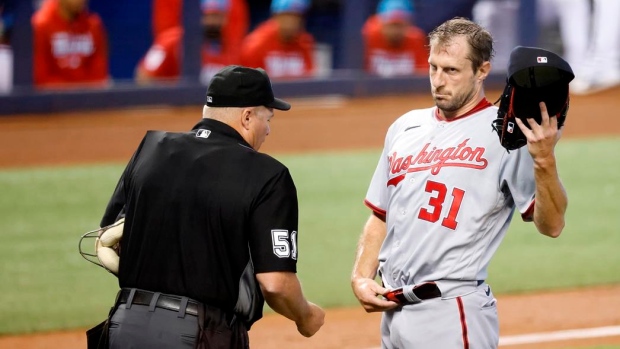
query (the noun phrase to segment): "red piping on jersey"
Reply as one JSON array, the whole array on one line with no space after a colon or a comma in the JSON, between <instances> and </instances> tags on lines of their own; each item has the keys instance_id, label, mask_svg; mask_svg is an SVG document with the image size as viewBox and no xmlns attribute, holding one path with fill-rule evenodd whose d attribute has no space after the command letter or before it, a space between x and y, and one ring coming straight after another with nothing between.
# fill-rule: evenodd
<instances>
[{"instance_id":1,"label":"red piping on jersey","mask_svg":"<svg viewBox=\"0 0 620 349\"><path fill-rule=\"evenodd\" d=\"M521 214L522 220L526 222L531 222L533 219L534 210L535 206L535 198L525 212Z\"/></svg>"},{"instance_id":2,"label":"red piping on jersey","mask_svg":"<svg viewBox=\"0 0 620 349\"><path fill-rule=\"evenodd\" d=\"M463 305L461 297L456 298L459 310L461 324L463 340L463 348L465 349L469 349L468 335L467 326L465 318L465 314Z\"/></svg>"},{"instance_id":3,"label":"red piping on jersey","mask_svg":"<svg viewBox=\"0 0 620 349\"><path fill-rule=\"evenodd\" d=\"M483 98L476 106L462 115L457 116L449 120L448 120L441 116L439 112L439 108L435 108L435 116L438 121L442 121L451 122L471 115L477 112L487 108L494 105L485 98Z\"/></svg>"},{"instance_id":4,"label":"red piping on jersey","mask_svg":"<svg viewBox=\"0 0 620 349\"><path fill-rule=\"evenodd\" d=\"M364 204L376 213L380 215L385 217L386 215L386 211L382 209L375 206L367 200L364 200Z\"/></svg>"}]
</instances>

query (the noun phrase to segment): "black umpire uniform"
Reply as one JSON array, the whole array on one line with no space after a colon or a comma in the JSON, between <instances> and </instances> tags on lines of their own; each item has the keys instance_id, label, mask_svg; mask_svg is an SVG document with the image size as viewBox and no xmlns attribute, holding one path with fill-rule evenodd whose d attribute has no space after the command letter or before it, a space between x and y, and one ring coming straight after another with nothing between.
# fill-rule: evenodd
<instances>
[{"instance_id":1,"label":"black umpire uniform","mask_svg":"<svg viewBox=\"0 0 620 349\"><path fill-rule=\"evenodd\" d=\"M248 348L247 329L262 316L263 298L254 273L277 271L296 272L298 211L296 187L287 168L272 157L254 150L235 129L220 121L204 118L188 132L148 131L123 173L105 212L100 226L110 225L124 215L125 225L120 247L119 285L121 289L109 322L110 348L192 348L202 343L214 348ZM214 76L207 91L207 105L211 107L231 107L264 106L282 110L291 109L289 104L274 97L269 79L264 71L242 67L227 67Z\"/></svg>"}]
</instances>

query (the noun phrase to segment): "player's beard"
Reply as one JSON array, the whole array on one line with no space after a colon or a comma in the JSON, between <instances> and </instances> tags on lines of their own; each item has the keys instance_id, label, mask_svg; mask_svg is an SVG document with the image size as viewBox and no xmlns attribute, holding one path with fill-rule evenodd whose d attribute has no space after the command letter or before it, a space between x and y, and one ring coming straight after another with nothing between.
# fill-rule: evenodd
<instances>
[{"instance_id":1,"label":"player's beard","mask_svg":"<svg viewBox=\"0 0 620 349\"><path fill-rule=\"evenodd\" d=\"M457 95L453 95L449 94L450 99L439 99L436 97L437 91L433 91L432 95L436 105L439 109L445 112L451 113L456 111L463 107L468 101L472 99L475 94L475 90L472 89L464 93ZM439 94L446 94L443 91Z\"/></svg>"}]
</instances>

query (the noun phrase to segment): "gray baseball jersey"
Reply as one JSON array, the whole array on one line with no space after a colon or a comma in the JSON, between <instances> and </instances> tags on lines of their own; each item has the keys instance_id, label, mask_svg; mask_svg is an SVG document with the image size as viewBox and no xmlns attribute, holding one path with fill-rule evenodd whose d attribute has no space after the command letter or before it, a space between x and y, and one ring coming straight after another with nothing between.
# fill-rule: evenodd
<instances>
[{"instance_id":1,"label":"gray baseball jersey","mask_svg":"<svg viewBox=\"0 0 620 349\"><path fill-rule=\"evenodd\" d=\"M384 286L389 289L435 281L441 292L441 298L430 299L383 313L381 325L382 347L386 349L407 348L494 348L498 345L499 333L496 302L490 287L485 282L488 264L504 236L516 207L525 219L530 219L533 209L535 186L532 159L525 146L509 153L500 145L497 134L491 129L491 123L497 116L497 109L485 99L469 113L450 121L440 119L435 108L415 110L402 116L391 125L387 133L384 149L370 184L365 202L372 210L386 216L387 234L379 253L379 270Z\"/></svg>"},{"instance_id":2,"label":"gray baseball jersey","mask_svg":"<svg viewBox=\"0 0 620 349\"><path fill-rule=\"evenodd\" d=\"M498 135L492 130L491 123L497 116L497 108L484 99L474 110L452 121L440 120L436 107L408 112L395 121L388 130L383 150L364 202L373 210L386 216L387 234L379 254L379 272L386 288L395 288L427 282L436 282L444 300L458 297L482 292L492 298L487 302L495 304L488 288L481 291L481 282L487 278L487 267L505 234L516 206L525 219L529 219L533 210L535 188L533 162L525 146L509 153L499 144ZM459 303L459 311L470 305ZM416 309L423 309L418 305L411 305Z\"/></svg>"}]
</instances>

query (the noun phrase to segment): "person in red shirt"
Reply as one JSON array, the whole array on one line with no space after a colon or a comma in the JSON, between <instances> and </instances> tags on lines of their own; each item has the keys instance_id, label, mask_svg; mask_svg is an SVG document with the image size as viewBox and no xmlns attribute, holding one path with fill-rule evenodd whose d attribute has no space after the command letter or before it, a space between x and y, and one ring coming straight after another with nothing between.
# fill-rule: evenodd
<instances>
[{"instance_id":1,"label":"person in red shirt","mask_svg":"<svg viewBox=\"0 0 620 349\"><path fill-rule=\"evenodd\" d=\"M226 42L230 44L231 50L239 50L242 41L248 33L250 20L249 9L246 0L226 0L228 9L226 12L226 24L222 30L222 36ZM152 23L153 37L157 40L163 32L176 27L182 27L182 12L183 0L153 0L152 5ZM239 55L238 51L235 55Z\"/></svg>"},{"instance_id":2,"label":"person in red shirt","mask_svg":"<svg viewBox=\"0 0 620 349\"><path fill-rule=\"evenodd\" d=\"M183 0L152 0L152 24L153 38L157 38L164 32L171 28L180 27L182 23L182 10Z\"/></svg>"},{"instance_id":3,"label":"person in red shirt","mask_svg":"<svg viewBox=\"0 0 620 349\"><path fill-rule=\"evenodd\" d=\"M246 66L265 69L272 79L307 77L313 75L315 69L313 57L314 45L314 38L304 29L304 15L309 6L309 0L273 0L271 4L272 18L263 23L247 36L242 45L241 54L241 64Z\"/></svg>"},{"instance_id":4,"label":"person in red shirt","mask_svg":"<svg viewBox=\"0 0 620 349\"><path fill-rule=\"evenodd\" d=\"M34 45L33 49L34 75L34 83L36 87L50 87L54 88L63 87L103 86L109 81L108 60L108 48L106 31L100 18L97 14L91 13L86 8L87 0L46 0L32 18Z\"/></svg>"},{"instance_id":5,"label":"person in red shirt","mask_svg":"<svg viewBox=\"0 0 620 349\"><path fill-rule=\"evenodd\" d=\"M239 49L241 40L238 34L240 28L247 32L249 17L247 6L244 0L201 0L202 14L201 24L203 31L203 44L201 50L201 56L202 66L200 79L203 84L207 84L212 76L218 71L225 66L239 63ZM184 31L181 25L166 28L159 34L154 43L136 68L136 82L144 84L156 81L176 81L180 75L182 50L181 43ZM235 30L230 30L231 26Z\"/></svg>"},{"instance_id":6,"label":"person in red shirt","mask_svg":"<svg viewBox=\"0 0 620 349\"><path fill-rule=\"evenodd\" d=\"M148 84L155 81L176 81L180 75L181 57L181 40L183 36L183 29L179 26L175 26L167 29L160 33L153 44L138 64L135 73L135 79L138 84Z\"/></svg>"},{"instance_id":7,"label":"person in red shirt","mask_svg":"<svg viewBox=\"0 0 620 349\"><path fill-rule=\"evenodd\" d=\"M427 39L424 32L412 24L413 9L410 0L381 0L378 5L376 14L370 17L363 26L362 30L365 46L365 69L368 73L385 77L409 75L416 73L428 73L428 61Z\"/></svg>"}]
</instances>

